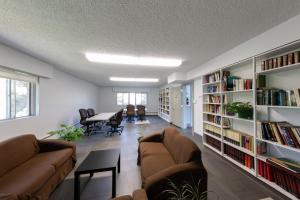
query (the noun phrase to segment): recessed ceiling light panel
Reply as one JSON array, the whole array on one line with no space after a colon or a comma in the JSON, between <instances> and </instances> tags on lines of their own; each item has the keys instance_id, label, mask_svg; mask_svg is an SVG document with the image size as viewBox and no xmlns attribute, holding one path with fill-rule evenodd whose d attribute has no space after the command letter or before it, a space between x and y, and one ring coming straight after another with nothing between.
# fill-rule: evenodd
<instances>
[{"instance_id":1,"label":"recessed ceiling light panel","mask_svg":"<svg viewBox=\"0 0 300 200\"><path fill-rule=\"evenodd\" d=\"M99 53L85 53L85 58L91 62L116 64L131 65L147 66L158 67L178 67L182 64L182 60L181 59L167 58L147 57L143 57L124 55L103 54Z\"/></svg>"},{"instance_id":2,"label":"recessed ceiling light panel","mask_svg":"<svg viewBox=\"0 0 300 200\"><path fill-rule=\"evenodd\" d=\"M120 77L110 77L111 82L112 81L125 82L159 82L159 79L155 78L136 78Z\"/></svg>"}]
</instances>

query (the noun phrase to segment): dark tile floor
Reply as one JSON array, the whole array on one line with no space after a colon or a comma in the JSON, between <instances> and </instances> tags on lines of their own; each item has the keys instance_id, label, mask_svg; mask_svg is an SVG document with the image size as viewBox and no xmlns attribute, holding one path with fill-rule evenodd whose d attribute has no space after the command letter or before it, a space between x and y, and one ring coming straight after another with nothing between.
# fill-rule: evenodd
<instances>
[{"instance_id":1,"label":"dark tile floor","mask_svg":"<svg viewBox=\"0 0 300 200\"><path fill-rule=\"evenodd\" d=\"M192 136L191 129L180 130L187 136L192 138L199 146L202 150L203 162L208 172L208 180L209 200L255 200L263 198L270 197L276 200L288 199L248 174L210 150L203 147L200 136ZM77 143L77 155L78 161L75 168L80 164L90 151L95 150L111 148L121 148L121 172L117 178L117 195L131 194L133 190L140 188L141 183L140 178L140 168L136 165L137 149L137 138L143 134L147 135L155 131L159 131L166 127L171 125L157 117L148 117L150 125L136 125L133 123L124 123L125 128L121 136L115 135L109 138L103 134L96 134L85 138L81 141ZM91 180L87 176L82 178L81 200L106 200L110 198L111 194L111 173L107 172L96 174ZM50 200L73 200L73 170L67 177L63 183L58 186L51 196Z\"/></svg>"}]
</instances>

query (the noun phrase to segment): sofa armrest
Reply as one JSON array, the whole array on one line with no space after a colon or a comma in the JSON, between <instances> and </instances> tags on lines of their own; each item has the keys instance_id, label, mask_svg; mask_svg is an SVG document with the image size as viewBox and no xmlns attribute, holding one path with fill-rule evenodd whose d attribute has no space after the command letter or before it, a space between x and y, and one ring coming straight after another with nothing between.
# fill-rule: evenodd
<instances>
[{"instance_id":1,"label":"sofa armrest","mask_svg":"<svg viewBox=\"0 0 300 200\"><path fill-rule=\"evenodd\" d=\"M16 195L9 193L0 193L0 199L3 200L18 200L18 197Z\"/></svg>"},{"instance_id":2,"label":"sofa armrest","mask_svg":"<svg viewBox=\"0 0 300 200\"><path fill-rule=\"evenodd\" d=\"M133 200L148 200L146 192L144 189L137 189L139 190L135 190L133 193Z\"/></svg>"},{"instance_id":3,"label":"sofa armrest","mask_svg":"<svg viewBox=\"0 0 300 200\"><path fill-rule=\"evenodd\" d=\"M144 142L162 142L163 136L164 135L160 132L156 132L152 134L147 136L142 137L139 141L139 143Z\"/></svg>"},{"instance_id":4,"label":"sofa armrest","mask_svg":"<svg viewBox=\"0 0 300 200\"><path fill-rule=\"evenodd\" d=\"M75 162L76 162L76 147L75 143L71 142L69 142L57 139L49 139L45 140L38 140L38 144L40 149L41 154L43 152L49 152L63 149L68 148L72 148L73 152L73 156L72 157Z\"/></svg>"},{"instance_id":5,"label":"sofa armrest","mask_svg":"<svg viewBox=\"0 0 300 200\"><path fill-rule=\"evenodd\" d=\"M177 164L158 172L147 178L144 180L143 187L145 190L149 199L164 199L168 198L164 195L167 195L165 191L172 189L175 189L170 187L170 182L174 183L177 186L187 183L197 184L200 180L200 192L204 194L207 190L207 174L206 170L202 164L203 163L197 163L191 162L189 163Z\"/></svg>"}]
</instances>

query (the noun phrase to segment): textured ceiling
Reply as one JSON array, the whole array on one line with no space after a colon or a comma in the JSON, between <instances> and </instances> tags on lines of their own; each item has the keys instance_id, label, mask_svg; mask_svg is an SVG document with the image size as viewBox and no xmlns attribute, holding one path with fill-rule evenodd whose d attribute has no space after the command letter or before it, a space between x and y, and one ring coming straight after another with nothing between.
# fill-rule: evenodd
<instances>
[{"instance_id":1,"label":"textured ceiling","mask_svg":"<svg viewBox=\"0 0 300 200\"><path fill-rule=\"evenodd\" d=\"M80 78L85 79L99 85L120 85L120 83L112 83L108 80L110 76L147 77L158 78L162 81L157 84L138 84L152 86L166 82L167 76L175 71L186 71L243 42L300 13L300 0L146 0L35 0L0 0L0 41L34 56ZM89 51L97 51L107 53L130 54L148 56L180 57L185 60L182 66L176 69L143 67L139 66L126 66L90 63L84 58L83 53Z\"/></svg>"}]
</instances>

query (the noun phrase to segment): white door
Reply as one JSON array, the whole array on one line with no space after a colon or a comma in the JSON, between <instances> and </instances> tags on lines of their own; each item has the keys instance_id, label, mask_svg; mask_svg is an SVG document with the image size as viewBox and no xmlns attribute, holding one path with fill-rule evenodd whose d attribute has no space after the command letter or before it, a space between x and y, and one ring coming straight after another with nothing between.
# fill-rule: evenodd
<instances>
[{"instance_id":1,"label":"white door","mask_svg":"<svg viewBox=\"0 0 300 200\"><path fill-rule=\"evenodd\" d=\"M179 127L182 127L182 103L181 98L182 100L181 93L181 86L172 88L171 95L171 109L172 107L171 116L171 122L175 125Z\"/></svg>"}]
</instances>

